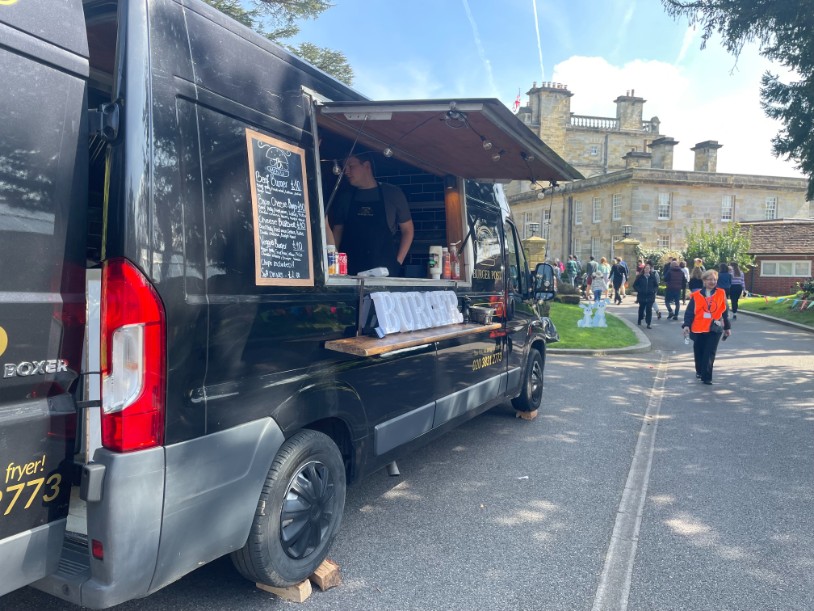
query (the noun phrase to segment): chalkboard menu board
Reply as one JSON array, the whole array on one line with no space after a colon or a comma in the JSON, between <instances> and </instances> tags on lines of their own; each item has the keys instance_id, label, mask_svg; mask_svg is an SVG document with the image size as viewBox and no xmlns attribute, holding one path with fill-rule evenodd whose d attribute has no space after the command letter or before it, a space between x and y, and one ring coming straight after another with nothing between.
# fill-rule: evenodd
<instances>
[{"instance_id":1,"label":"chalkboard menu board","mask_svg":"<svg viewBox=\"0 0 814 611\"><path fill-rule=\"evenodd\" d=\"M304 150L248 128L246 132L254 224L255 260L255 281L257 285L289 285L314 286L313 262L311 258L312 244Z\"/></svg>"}]
</instances>

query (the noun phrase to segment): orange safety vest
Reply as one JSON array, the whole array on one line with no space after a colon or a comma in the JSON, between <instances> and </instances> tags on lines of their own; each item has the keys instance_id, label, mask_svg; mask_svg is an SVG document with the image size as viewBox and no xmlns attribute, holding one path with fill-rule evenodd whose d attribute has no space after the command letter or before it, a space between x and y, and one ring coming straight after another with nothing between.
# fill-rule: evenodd
<instances>
[{"instance_id":1,"label":"orange safety vest","mask_svg":"<svg viewBox=\"0 0 814 611\"><path fill-rule=\"evenodd\" d=\"M716 287L711 297L704 296L703 289L694 292L690 295L694 302L694 316L690 328L693 333L709 333L712 320L720 320L727 307L725 290ZM712 316L708 318L703 315L708 311Z\"/></svg>"}]
</instances>

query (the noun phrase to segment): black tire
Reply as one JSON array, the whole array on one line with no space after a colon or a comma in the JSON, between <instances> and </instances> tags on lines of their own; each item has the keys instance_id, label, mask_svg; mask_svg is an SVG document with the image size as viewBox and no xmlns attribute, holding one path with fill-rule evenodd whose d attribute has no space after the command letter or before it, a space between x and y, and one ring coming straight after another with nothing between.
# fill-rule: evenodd
<instances>
[{"instance_id":1,"label":"black tire","mask_svg":"<svg viewBox=\"0 0 814 611\"><path fill-rule=\"evenodd\" d=\"M527 362L523 379L521 392L516 398L512 399L512 403L515 409L525 412L529 412L537 410L542 403L543 385L543 361L540 353L537 349L531 348Z\"/></svg>"},{"instance_id":2,"label":"black tire","mask_svg":"<svg viewBox=\"0 0 814 611\"><path fill-rule=\"evenodd\" d=\"M262 490L248 540L243 548L232 553L232 560L238 571L249 580L279 587L295 585L308 577L323 562L340 527L346 494L346 480L343 459L335 443L327 436L317 431L303 430L294 435L283 444L273 462Z\"/></svg>"}]
</instances>

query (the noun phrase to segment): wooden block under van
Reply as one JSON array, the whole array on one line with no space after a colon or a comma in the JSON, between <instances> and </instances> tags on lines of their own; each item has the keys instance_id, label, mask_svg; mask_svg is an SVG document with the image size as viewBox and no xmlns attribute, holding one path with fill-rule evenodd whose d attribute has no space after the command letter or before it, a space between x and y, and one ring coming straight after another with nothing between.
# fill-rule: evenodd
<instances>
[{"instance_id":1,"label":"wooden block under van","mask_svg":"<svg viewBox=\"0 0 814 611\"><path fill-rule=\"evenodd\" d=\"M536 418L538 414L538 410L528 412L524 411L516 411L516 418L521 418L525 420L532 420Z\"/></svg>"},{"instance_id":2,"label":"wooden block under van","mask_svg":"<svg viewBox=\"0 0 814 611\"><path fill-rule=\"evenodd\" d=\"M260 589L271 593L280 598L288 601L301 603L308 599L312 592L311 582L307 579L302 582L293 586L283 588L275 587L260 583L256 583L256 587Z\"/></svg>"},{"instance_id":3,"label":"wooden block under van","mask_svg":"<svg viewBox=\"0 0 814 611\"><path fill-rule=\"evenodd\" d=\"M341 585L342 581L339 565L333 561L326 558L309 578L318 588L322 591Z\"/></svg>"}]
</instances>

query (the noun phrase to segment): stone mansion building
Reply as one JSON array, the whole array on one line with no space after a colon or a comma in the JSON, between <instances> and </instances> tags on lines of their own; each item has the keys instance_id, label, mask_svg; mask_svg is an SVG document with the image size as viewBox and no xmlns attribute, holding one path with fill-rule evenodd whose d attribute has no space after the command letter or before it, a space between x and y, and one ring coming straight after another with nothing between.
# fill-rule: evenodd
<instances>
[{"instance_id":1,"label":"stone mansion building","mask_svg":"<svg viewBox=\"0 0 814 611\"><path fill-rule=\"evenodd\" d=\"M584 260L589 256L612 256L627 231L645 249L684 250L686 229L696 222L722 223L779 219L802 219L811 217L810 203L805 200L807 179L717 173L717 154L722 145L712 139L694 145L695 158L693 171L673 169L673 149L679 142L659 133L659 119L642 120L644 99L635 96L633 90L616 98L616 118L574 115L570 110L571 93L564 85L552 83L535 84L528 93L529 105L520 109L518 116L556 152L584 175L585 179L554 186L534 185L527 181L507 184L506 192L522 238L539 237L547 240L547 257L565 259L572 252Z\"/></svg>"}]
</instances>

